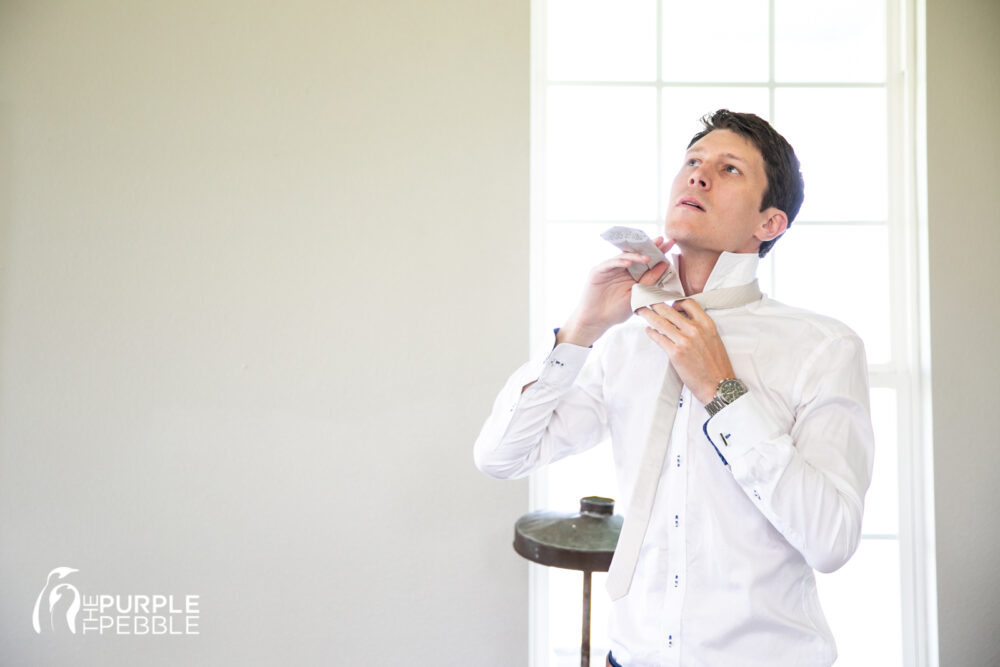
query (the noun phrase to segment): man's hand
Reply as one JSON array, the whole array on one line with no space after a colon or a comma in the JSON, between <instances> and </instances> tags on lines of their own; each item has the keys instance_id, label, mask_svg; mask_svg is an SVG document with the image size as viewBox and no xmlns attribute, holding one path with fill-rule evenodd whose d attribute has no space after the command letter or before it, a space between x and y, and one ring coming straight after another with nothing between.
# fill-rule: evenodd
<instances>
[{"instance_id":1,"label":"man's hand","mask_svg":"<svg viewBox=\"0 0 1000 667\"><path fill-rule=\"evenodd\" d=\"M591 271L581 301L567 322L557 334L556 343L571 343L585 347L590 346L611 327L626 320L632 314L630 302L631 288L636 282L626 270L633 263L648 263L650 258L641 254L624 252L619 255L600 264ZM668 266L666 262L661 262L641 276L638 282L648 285L654 284L663 274ZM658 237L653 241L664 254L674 245L673 241Z\"/></svg>"},{"instance_id":2,"label":"man's hand","mask_svg":"<svg viewBox=\"0 0 1000 667\"><path fill-rule=\"evenodd\" d=\"M686 299L674 303L673 307L662 304L655 304L649 308L641 308L637 313L649 323L646 334L665 351L682 381L704 405L713 399L719 381L735 376L730 359L713 321L694 300Z\"/></svg>"}]
</instances>

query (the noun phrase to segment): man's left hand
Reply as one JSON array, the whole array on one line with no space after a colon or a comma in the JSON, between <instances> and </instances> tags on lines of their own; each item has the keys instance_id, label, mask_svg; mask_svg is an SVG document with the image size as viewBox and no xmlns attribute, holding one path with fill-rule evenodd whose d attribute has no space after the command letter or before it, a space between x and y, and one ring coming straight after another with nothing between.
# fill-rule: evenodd
<instances>
[{"instance_id":1,"label":"man's left hand","mask_svg":"<svg viewBox=\"0 0 1000 667\"><path fill-rule=\"evenodd\" d=\"M645 319L649 325L645 333L666 353L682 381L703 404L709 403L714 397L718 384L724 379L734 377L734 372L727 352L714 323L701 306L691 299L676 301L672 307L662 303L639 309L636 313Z\"/></svg>"}]
</instances>

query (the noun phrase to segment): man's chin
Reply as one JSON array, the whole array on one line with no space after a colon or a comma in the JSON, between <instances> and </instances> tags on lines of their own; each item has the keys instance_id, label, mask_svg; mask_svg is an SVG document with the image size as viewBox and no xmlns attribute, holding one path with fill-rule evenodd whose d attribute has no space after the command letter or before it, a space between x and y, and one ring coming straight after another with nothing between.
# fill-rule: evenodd
<instances>
[{"instance_id":1,"label":"man's chin","mask_svg":"<svg viewBox=\"0 0 1000 667\"><path fill-rule=\"evenodd\" d=\"M683 225L672 225L669 221L664 225L663 232L664 238L671 239L678 243L688 241L692 238L692 233L690 229L686 229Z\"/></svg>"},{"instance_id":2,"label":"man's chin","mask_svg":"<svg viewBox=\"0 0 1000 667\"><path fill-rule=\"evenodd\" d=\"M676 247L682 251L686 249L693 249L700 246L699 242L695 235L682 229L671 229L667 228L664 233L665 238L673 239Z\"/></svg>"},{"instance_id":3,"label":"man's chin","mask_svg":"<svg viewBox=\"0 0 1000 667\"><path fill-rule=\"evenodd\" d=\"M676 239L675 246L680 256L696 257L701 256L719 256L726 250L715 247L711 247L694 239Z\"/></svg>"}]
</instances>

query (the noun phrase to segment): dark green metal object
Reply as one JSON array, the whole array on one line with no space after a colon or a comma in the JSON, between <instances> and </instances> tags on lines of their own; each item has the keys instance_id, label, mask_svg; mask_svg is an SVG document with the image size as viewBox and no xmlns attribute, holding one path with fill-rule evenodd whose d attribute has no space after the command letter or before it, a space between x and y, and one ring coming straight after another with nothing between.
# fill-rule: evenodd
<instances>
[{"instance_id":1,"label":"dark green metal object","mask_svg":"<svg viewBox=\"0 0 1000 667\"><path fill-rule=\"evenodd\" d=\"M608 571L624 518L613 514L615 500L596 496L581 498L581 505L579 514L539 511L522 516L515 524L514 550L528 560L542 565L583 571L583 610L581 656L581 667L589 667L590 645L591 573Z\"/></svg>"}]
</instances>

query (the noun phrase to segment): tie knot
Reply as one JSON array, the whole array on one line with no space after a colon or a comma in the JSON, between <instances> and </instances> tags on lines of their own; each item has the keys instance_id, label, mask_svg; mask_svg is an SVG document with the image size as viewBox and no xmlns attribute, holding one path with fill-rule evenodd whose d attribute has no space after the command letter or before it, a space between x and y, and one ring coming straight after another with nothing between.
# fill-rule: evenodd
<instances>
[{"instance_id":1,"label":"tie knot","mask_svg":"<svg viewBox=\"0 0 1000 667\"><path fill-rule=\"evenodd\" d=\"M648 307L657 303L672 302L685 299L695 300L704 310L734 308L759 300L762 296L756 279L749 283L739 286L714 289L690 296L652 286L639 284L633 285L631 295L631 305L633 312L643 307Z\"/></svg>"}]
</instances>

